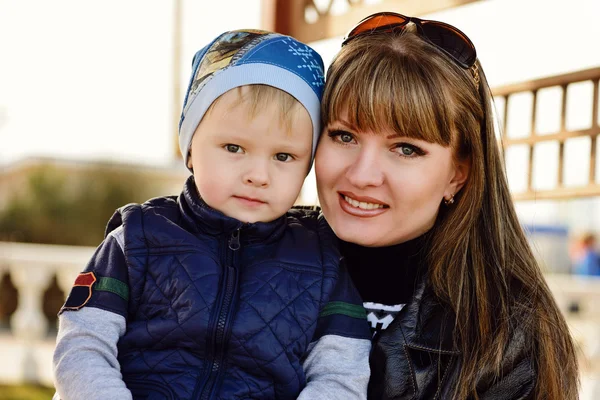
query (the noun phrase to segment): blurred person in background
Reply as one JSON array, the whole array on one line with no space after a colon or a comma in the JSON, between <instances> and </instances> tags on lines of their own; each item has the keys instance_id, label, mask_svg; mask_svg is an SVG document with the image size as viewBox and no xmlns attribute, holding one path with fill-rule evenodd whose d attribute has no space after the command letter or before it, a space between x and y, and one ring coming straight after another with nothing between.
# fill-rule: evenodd
<instances>
[{"instance_id":1,"label":"blurred person in background","mask_svg":"<svg viewBox=\"0 0 600 400\"><path fill-rule=\"evenodd\" d=\"M575 274L585 276L600 276L600 255L596 247L597 242L596 235L590 232L588 232L583 234L576 240L572 249L571 254L573 265L573 270Z\"/></svg>"}]
</instances>

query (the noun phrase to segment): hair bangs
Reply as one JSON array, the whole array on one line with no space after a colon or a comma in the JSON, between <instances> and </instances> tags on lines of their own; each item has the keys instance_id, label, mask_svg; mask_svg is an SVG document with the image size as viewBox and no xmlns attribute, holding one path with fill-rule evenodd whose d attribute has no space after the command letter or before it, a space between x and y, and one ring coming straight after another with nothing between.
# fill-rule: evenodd
<instances>
[{"instance_id":1,"label":"hair bangs","mask_svg":"<svg viewBox=\"0 0 600 400\"><path fill-rule=\"evenodd\" d=\"M325 124L340 120L361 131L377 133L390 133L447 146L452 143L453 121L454 111L452 107L453 101L445 86L435 74L431 74L427 69L432 67L415 61L410 55L387 46L381 46L378 52L366 51L368 43L361 43L358 38L355 43L347 44L349 52L342 51L330 68L322 106L323 120Z\"/></svg>"},{"instance_id":2,"label":"hair bangs","mask_svg":"<svg viewBox=\"0 0 600 400\"><path fill-rule=\"evenodd\" d=\"M254 119L262 112L272 104L277 104L278 117L281 124L288 132L292 131L294 119L298 110L303 110L304 108L300 102L290 94L278 88L269 85L259 84L251 84L233 88L229 91L235 91L237 95L237 101L233 102L233 107L237 107L244 104L247 107L249 119ZM211 111L221 98L222 94L210 106L206 114Z\"/></svg>"}]
</instances>

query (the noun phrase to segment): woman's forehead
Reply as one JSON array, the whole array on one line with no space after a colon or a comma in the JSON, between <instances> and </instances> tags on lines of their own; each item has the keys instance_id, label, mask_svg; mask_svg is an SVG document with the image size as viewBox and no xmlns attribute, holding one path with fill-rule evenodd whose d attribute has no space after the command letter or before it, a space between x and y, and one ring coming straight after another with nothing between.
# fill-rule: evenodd
<instances>
[{"instance_id":1,"label":"woman's forehead","mask_svg":"<svg viewBox=\"0 0 600 400\"><path fill-rule=\"evenodd\" d=\"M450 144L450 132L440 132L440 125L431 115L421 110L412 110L405 106L390 106L383 103L369 105L359 102L345 101L332 109L327 122L327 127L341 126L354 132L372 135L380 135L392 139L399 137L412 138L432 143L436 143L446 146Z\"/></svg>"},{"instance_id":2,"label":"woman's forehead","mask_svg":"<svg viewBox=\"0 0 600 400\"><path fill-rule=\"evenodd\" d=\"M393 137L404 136L399 132L394 131L391 126L379 125L374 127L372 126L359 125L354 121L350 120L348 116L348 111L341 113L337 118L329 121L327 127L337 129L346 129L352 132L369 135L385 136L391 138Z\"/></svg>"}]
</instances>

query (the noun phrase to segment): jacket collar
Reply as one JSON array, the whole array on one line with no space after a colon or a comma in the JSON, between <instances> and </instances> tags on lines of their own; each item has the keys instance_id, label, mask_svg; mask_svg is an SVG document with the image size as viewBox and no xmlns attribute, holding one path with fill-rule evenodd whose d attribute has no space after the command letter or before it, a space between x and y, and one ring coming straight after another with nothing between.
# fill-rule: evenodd
<instances>
[{"instance_id":1,"label":"jacket collar","mask_svg":"<svg viewBox=\"0 0 600 400\"><path fill-rule=\"evenodd\" d=\"M443 354L461 354L460 350L454 345L455 314L436 297L429 285L427 276L423 276L418 281L412 298L400 315L392 322L388 328L394 331L401 330L407 346L414 349Z\"/></svg>"},{"instance_id":2,"label":"jacket collar","mask_svg":"<svg viewBox=\"0 0 600 400\"><path fill-rule=\"evenodd\" d=\"M214 236L225 235L231 234L235 231L241 229L240 239L243 243L250 244L258 242L270 242L278 239L283 234L286 224L286 217L285 215L273 221L269 222L244 223L234 218L229 217L207 205L201 198L198 192L193 176L190 176L185 183L183 190L178 199L179 208L183 219L189 230L195 233L201 233Z\"/></svg>"}]
</instances>

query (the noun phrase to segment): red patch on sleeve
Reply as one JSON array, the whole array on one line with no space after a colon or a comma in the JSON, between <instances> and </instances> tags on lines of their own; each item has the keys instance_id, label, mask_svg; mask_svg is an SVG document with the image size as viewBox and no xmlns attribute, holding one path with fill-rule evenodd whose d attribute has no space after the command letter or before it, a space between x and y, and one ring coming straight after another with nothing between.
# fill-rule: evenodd
<instances>
[{"instance_id":1,"label":"red patch on sleeve","mask_svg":"<svg viewBox=\"0 0 600 400\"><path fill-rule=\"evenodd\" d=\"M96 280L95 274L93 272L89 272L87 273L80 273L76 279L74 283L74 286L91 286Z\"/></svg>"},{"instance_id":2,"label":"red patch on sleeve","mask_svg":"<svg viewBox=\"0 0 600 400\"><path fill-rule=\"evenodd\" d=\"M96 280L95 274L91 271L86 273L80 273L76 279L72 289L65 303L59 312L60 315L64 310L69 310L73 311L78 310L85 306L92 296L92 287Z\"/></svg>"}]
</instances>

